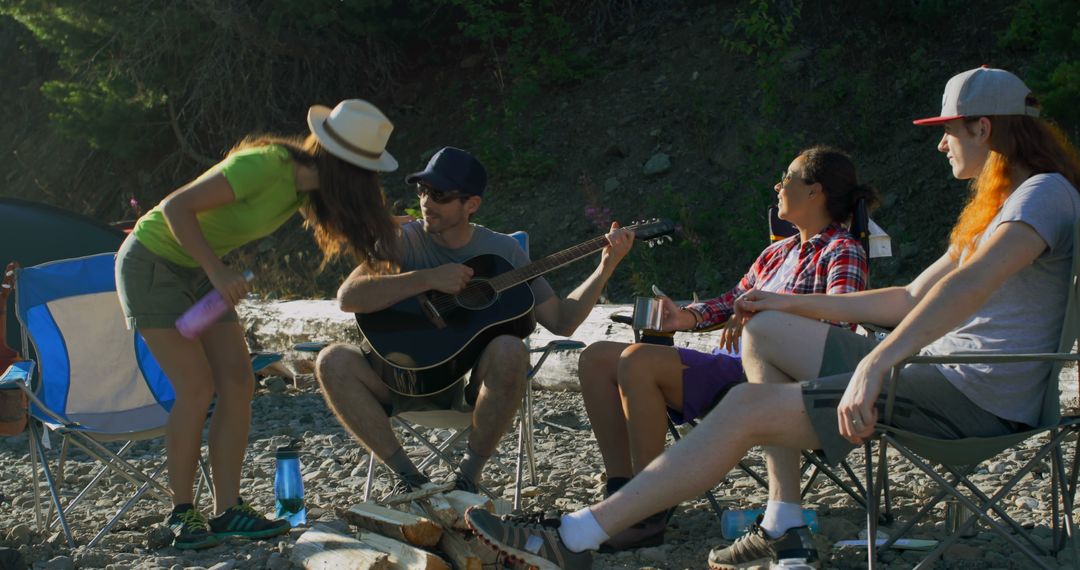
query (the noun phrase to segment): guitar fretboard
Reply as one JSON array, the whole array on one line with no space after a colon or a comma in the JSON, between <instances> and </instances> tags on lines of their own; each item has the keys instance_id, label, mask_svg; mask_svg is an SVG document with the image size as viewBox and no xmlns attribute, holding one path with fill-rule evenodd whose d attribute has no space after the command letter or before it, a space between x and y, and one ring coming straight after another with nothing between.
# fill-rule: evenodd
<instances>
[{"instance_id":1,"label":"guitar fretboard","mask_svg":"<svg viewBox=\"0 0 1080 570\"><path fill-rule=\"evenodd\" d=\"M557 268L570 263L601 249L608 244L606 236L601 236L548 256L527 265L501 274L491 279L489 283L495 290L500 292L532 279Z\"/></svg>"}]
</instances>

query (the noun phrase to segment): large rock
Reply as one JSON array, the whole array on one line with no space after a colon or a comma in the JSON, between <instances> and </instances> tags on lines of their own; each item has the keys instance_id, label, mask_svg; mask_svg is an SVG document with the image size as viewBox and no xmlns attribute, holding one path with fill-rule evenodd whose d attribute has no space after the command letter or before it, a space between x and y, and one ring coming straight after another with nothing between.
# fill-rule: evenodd
<instances>
[{"instance_id":1,"label":"large rock","mask_svg":"<svg viewBox=\"0 0 1080 570\"><path fill-rule=\"evenodd\" d=\"M247 301L237 308L253 349L281 351L285 353L285 360L296 372L309 373L314 355L290 350L296 343L308 341L359 342L359 334L352 314L341 312L334 300L302 300L285 302ZM589 344L599 341L633 342L632 332L628 326L612 322L609 316L615 313L631 314L633 306L621 304L597 305L571 338ZM577 378L577 361L580 350L550 355L534 382L541 388L561 390L579 390ZM675 336L675 345L709 352L719 344L719 332L706 333L680 333ZM1078 388L1077 367L1064 367L1060 379L1063 407L1068 408L1078 406ZM538 327L526 342L531 347L540 347L551 340L562 338L552 334L542 327Z\"/></svg>"},{"instance_id":2,"label":"large rock","mask_svg":"<svg viewBox=\"0 0 1080 570\"><path fill-rule=\"evenodd\" d=\"M307 341L358 342L359 334L352 314L341 312L333 300L305 300L284 302L248 301L239 306L239 314L253 348L285 352L285 361L295 369L309 369L313 354L291 351L294 344ZM629 343L633 341L632 331L628 326L612 322L609 316L615 313L631 314L631 305L610 304L596 307L571 338L589 344L603 340ZM540 388L562 390L578 390L577 363L580 350L551 354L534 380ZM675 338L677 345L707 351L718 344L719 332L698 334L679 333ZM552 334L541 326L526 341L530 348L541 347L551 340L563 338Z\"/></svg>"}]
</instances>

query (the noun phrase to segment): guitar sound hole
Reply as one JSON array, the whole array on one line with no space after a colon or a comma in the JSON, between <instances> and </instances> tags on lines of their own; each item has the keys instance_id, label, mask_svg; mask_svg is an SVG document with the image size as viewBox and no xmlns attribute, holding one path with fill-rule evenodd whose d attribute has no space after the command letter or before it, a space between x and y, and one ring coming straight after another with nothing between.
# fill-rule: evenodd
<instances>
[{"instance_id":1,"label":"guitar sound hole","mask_svg":"<svg viewBox=\"0 0 1080 570\"><path fill-rule=\"evenodd\" d=\"M473 280L468 283L465 288L456 295L455 299L461 307L472 310L479 310L488 307L494 303L497 297L497 293L487 280Z\"/></svg>"}]
</instances>

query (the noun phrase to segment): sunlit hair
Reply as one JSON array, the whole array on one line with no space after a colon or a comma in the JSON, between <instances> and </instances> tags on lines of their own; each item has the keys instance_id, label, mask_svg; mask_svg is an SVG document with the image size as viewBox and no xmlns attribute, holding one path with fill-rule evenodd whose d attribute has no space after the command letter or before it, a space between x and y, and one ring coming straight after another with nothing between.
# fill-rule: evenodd
<instances>
[{"instance_id":1,"label":"sunlit hair","mask_svg":"<svg viewBox=\"0 0 1080 570\"><path fill-rule=\"evenodd\" d=\"M860 198L866 201L867 211L872 211L877 205L879 198L877 190L867 185L858 183L855 166L849 155L835 148L818 145L802 151L799 155L803 158L802 177L808 183L820 183L826 199L825 206L831 220L837 223L849 223Z\"/></svg>"},{"instance_id":2,"label":"sunlit hair","mask_svg":"<svg viewBox=\"0 0 1080 570\"><path fill-rule=\"evenodd\" d=\"M1016 167L1024 168L1032 175L1047 173L1060 173L1076 188L1080 189L1080 156L1061 130L1051 123L1029 116L987 116L991 123L989 156L977 177L970 184L970 196L950 234L950 256L955 262L963 259L975 250L982 235L1012 190L1023 181L1013 179ZM964 119L965 130L973 135L973 127L981 117Z\"/></svg>"},{"instance_id":3,"label":"sunlit hair","mask_svg":"<svg viewBox=\"0 0 1080 570\"><path fill-rule=\"evenodd\" d=\"M397 227L390 215L377 172L354 165L338 158L325 150L314 135L310 134L305 137L284 137L265 135L244 138L228 154L248 148L270 145L278 145L286 149L293 161L300 165L316 168L320 184L318 190L308 193L308 199L302 209L305 217L304 226L313 231L315 240L323 255L320 270L329 262L344 254L350 254L357 263L374 271L387 272L396 262L393 245L396 240Z\"/></svg>"}]
</instances>

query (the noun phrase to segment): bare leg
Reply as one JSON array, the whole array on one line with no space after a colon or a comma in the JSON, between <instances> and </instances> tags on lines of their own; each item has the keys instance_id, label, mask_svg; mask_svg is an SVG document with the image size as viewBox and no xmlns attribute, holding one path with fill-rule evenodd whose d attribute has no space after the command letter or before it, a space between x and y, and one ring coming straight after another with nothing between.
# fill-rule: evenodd
<instances>
[{"instance_id":1,"label":"bare leg","mask_svg":"<svg viewBox=\"0 0 1080 570\"><path fill-rule=\"evenodd\" d=\"M473 413L469 447L482 457L490 457L496 449L498 442L510 426L517 411L525 390L529 363L527 350L522 340L516 337L504 335L492 340L484 350L473 373L479 382L479 391Z\"/></svg>"},{"instance_id":2,"label":"bare leg","mask_svg":"<svg viewBox=\"0 0 1080 570\"><path fill-rule=\"evenodd\" d=\"M667 407L681 411L683 399L682 372L685 368L676 350L672 347L646 344L634 344L623 351L618 367L618 382L622 395L622 404L629 432L630 449L634 473L640 472L654 459L662 453L666 441Z\"/></svg>"},{"instance_id":3,"label":"bare leg","mask_svg":"<svg viewBox=\"0 0 1080 570\"><path fill-rule=\"evenodd\" d=\"M172 328L164 329L139 329L151 351L173 386L176 397L166 427L166 460L174 505L193 502L193 488L198 461L201 452L202 430L214 392L213 373L206 355L198 341L187 340Z\"/></svg>"},{"instance_id":4,"label":"bare leg","mask_svg":"<svg viewBox=\"0 0 1080 570\"><path fill-rule=\"evenodd\" d=\"M242 466L247 446L251 419L251 404L254 388L254 379L247 347L240 325L236 322L223 322L212 325L199 339L210 363L217 398L209 432L209 454L215 492L215 514L220 515L228 508L237 504Z\"/></svg>"},{"instance_id":5,"label":"bare leg","mask_svg":"<svg viewBox=\"0 0 1080 570\"><path fill-rule=\"evenodd\" d=\"M778 385L741 384L734 387L713 411L708 414L698 427L656 459L617 493L606 500L591 507L593 515L606 533L612 536L648 516L702 493L720 481L754 445L774 445L800 449L812 449L820 446L804 408L800 387L794 384Z\"/></svg>"},{"instance_id":6,"label":"bare leg","mask_svg":"<svg viewBox=\"0 0 1080 570\"><path fill-rule=\"evenodd\" d=\"M589 345L579 357L578 371L584 404L603 459L606 472L609 478L614 477L630 478L634 472L632 463L626 417L622 408L622 400L618 383L617 373L620 354L631 344L601 341Z\"/></svg>"},{"instance_id":7,"label":"bare leg","mask_svg":"<svg viewBox=\"0 0 1080 570\"><path fill-rule=\"evenodd\" d=\"M785 384L817 377L820 369L825 340L830 325L816 321L779 312L763 312L749 321L742 337L742 354L745 374L751 383L772 383ZM800 477L799 467L800 453L798 448L766 446L765 451L769 477L769 495L771 500L797 504L801 502Z\"/></svg>"},{"instance_id":8,"label":"bare leg","mask_svg":"<svg viewBox=\"0 0 1080 570\"><path fill-rule=\"evenodd\" d=\"M380 459L384 463L401 447L393 431L383 405L390 403L390 391L372 369L360 348L346 344L336 344L323 349L317 358L316 370L323 394L328 406L345 429Z\"/></svg>"}]
</instances>

